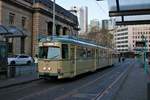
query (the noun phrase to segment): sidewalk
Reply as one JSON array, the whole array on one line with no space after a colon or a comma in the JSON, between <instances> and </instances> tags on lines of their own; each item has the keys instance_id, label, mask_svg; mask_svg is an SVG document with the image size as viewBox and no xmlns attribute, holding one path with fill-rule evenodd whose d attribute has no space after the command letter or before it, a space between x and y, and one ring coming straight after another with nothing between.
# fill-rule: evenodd
<instances>
[{"instance_id":1,"label":"sidewalk","mask_svg":"<svg viewBox=\"0 0 150 100\"><path fill-rule=\"evenodd\" d=\"M147 94L147 84L149 80L148 77L149 75L145 73L144 74L144 69L140 63L136 61L136 62L128 74L128 75L121 86L119 90L115 96L114 100L148 100L147 97L148 97Z\"/></svg>"},{"instance_id":2,"label":"sidewalk","mask_svg":"<svg viewBox=\"0 0 150 100\"><path fill-rule=\"evenodd\" d=\"M4 80L0 80L0 89L12 86L16 85L21 84L27 83L33 81L40 79L39 78L37 74L38 73L35 74L22 76L20 77L16 77Z\"/></svg>"}]
</instances>

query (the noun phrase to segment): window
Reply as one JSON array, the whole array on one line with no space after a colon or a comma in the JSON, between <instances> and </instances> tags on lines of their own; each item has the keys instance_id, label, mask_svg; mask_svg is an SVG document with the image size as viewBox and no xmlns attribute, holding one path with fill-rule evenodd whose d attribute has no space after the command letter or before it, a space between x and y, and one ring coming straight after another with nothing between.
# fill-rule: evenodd
<instances>
[{"instance_id":1,"label":"window","mask_svg":"<svg viewBox=\"0 0 150 100\"><path fill-rule=\"evenodd\" d=\"M61 57L61 55L60 48L55 46L50 47L52 46L48 47L40 47L39 52L39 56L40 58L51 59L60 59Z\"/></svg>"},{"instance_id":2,"label":"window","mask_svg":"<svg viewBox=\"0 0 150 100\"><path fill-rule=\"evenodd\" d=\"M89 49L87 52L87 57L94 57L94 53L92 49Z\"/></svg>"},{"instance_id":3,"label":"window","mask_svg":"<svg viewBox=\"0 0 150 100\"><path fill-rule=\"evenodd\" d=\"M49 47L48 49L48 53L47 58L50 59L60 59L61 57L60 53L61 55L60 50L60 48L54 47Z\"/></svg>"},{"instance_id":4,"label":"window","mask_svg":"<svg viewBox=\"0 0 150 100\"><path fill-rule=\"evenodd\" d=\"M102 58L107 56L107 54L106 50L101 48L100 50L100 54Z\"/></svg>"},{"instance_id":5,"label":"window","mask_svg":"<svg viewBox=\"0 0 150 100\"><path fill-rule=\"evenodd\" d=\"M8 45L8 53L12 54L13 52L13 42L9 42Z\"/></svg>"},{"instance_id":6,"label":"window","mask_svg":"<svg viewBox=\"0 0 150 100\"><path fill-rule=\"evenodd\" d=\"M62 44L62 58L64 59L68 58L68 45L66 44Z\"/></svg>"},{"instance_id":7,"label":"window","mask_svg":"<svg viewBox=\"0 0 150 100\"><path fill-rule=\"evenodd\" d=\"M48 35L52 35L52 33L53 23L52 22L48 22L47 25L47 29Z\"/></svg>"},{"instance_id":8,"label":"window","mask_svg":"<svg viewBox=\"0 0 150 100\"><path fill-rule=\"evenodd\" d=\"M26 17L22 17L22 22L21 20L22 24L22 27L25 28L26 24Z\"/></svg>"},{"instance_id":9,"label":"window","mask_svg":"<svg viewBox=\"0 0 150 100\"><path fill-rule=\"evenodd\" d=\"M22 55L20 56L18 57L20 58L28 58L30 56Z\"/></svg>"},{"instance_id":10,"label":"window","mask_svg":"<svg viewBox=\"0 0 150 100\"><path fill-rule=\"evenodd\" d=\"M6 57L6 52L7 54L6 47L5 45L0 45L0 57Z\"/></svg>"},{"instance_id":11,"label":"window","mask_svg":"<svg viewBox=\"0 0 150 100\"><path fill-rule=\"evenodd\" d=\"M15 21L14 22L15 18L15 14L11 13L9 13L9 24L12 25L13 25Z\"/></svg>"},{"instance_id":12,"label":"window","mask_svg":"<svg viewBox=\"0 0 150 100\"><path fill-rule=\"evenodd\" d=\"M82 47L78 46L80 47L77 47L77 58L93 58L94 56L94 49L93 49Z\"/></svg>"},{"instance_id":13,"label":"window","mask_svg":"<svg viewBox=\"0 0 150 100\"><path fill-rule=\"evenodd\" d=\"M20 46L21 53L24 53L25 47L25 38L23 37L21 37L21 48Z\"/></svg>"},{"instance_id":14,"label":"window","mask_svg":"<svg viewBox=\"0 0 150 100\"><path fill-rule=\"evenodd\" d=\"M47 58L47 55L48 47L40 47L39 50L39 57L42 58Z\"/></svg>"}]
</instances>

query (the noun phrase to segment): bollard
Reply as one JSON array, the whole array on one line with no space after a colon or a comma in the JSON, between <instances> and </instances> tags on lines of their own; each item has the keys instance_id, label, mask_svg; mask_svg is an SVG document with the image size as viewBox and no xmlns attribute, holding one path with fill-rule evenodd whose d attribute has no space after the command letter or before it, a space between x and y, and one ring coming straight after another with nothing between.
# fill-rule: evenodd
<instances>
[{"instance_id":1,"label":"bollard","mask_svg":"<svg viewBox=\"0 0 150 100\"><path fill-rule=\"evenodd\" d=\"M13 66L8 67L10 68L9 74L10 72L10 77L15 77L16 72L16 68L17 67Z\"/></svg>"}]
</instances>

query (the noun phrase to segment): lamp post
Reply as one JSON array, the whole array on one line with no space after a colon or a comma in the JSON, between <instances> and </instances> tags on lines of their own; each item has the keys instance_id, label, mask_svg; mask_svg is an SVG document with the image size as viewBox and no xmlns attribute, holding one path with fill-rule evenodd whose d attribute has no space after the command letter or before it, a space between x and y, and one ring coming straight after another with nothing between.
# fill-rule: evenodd
<instances>
[{"instance_id":1,"label":"lamp post","mask_svg":"<svg viewBox=\"0 0 150 100\"><path fill-rule=\"evenodd\" d=\"M143 34L141 37L143 42L144 42L144 49L143 47L144 53L144 70L146 74L147 72L147 67L146 54L146 50L147 52L146 47L147 47L146 44L146 38Z\"/></svg>"},{"instance_id":2,"label":"lamp post","mask_svg":"<svg viewBox=\"0 0 150 100\"><path fill-rule=\"evenodd\" d=\"M56 35L55 22L55 0L53 0L53 28L52 33L53 31L52 36L54 36Z\"/></svg>"}]
</instances>

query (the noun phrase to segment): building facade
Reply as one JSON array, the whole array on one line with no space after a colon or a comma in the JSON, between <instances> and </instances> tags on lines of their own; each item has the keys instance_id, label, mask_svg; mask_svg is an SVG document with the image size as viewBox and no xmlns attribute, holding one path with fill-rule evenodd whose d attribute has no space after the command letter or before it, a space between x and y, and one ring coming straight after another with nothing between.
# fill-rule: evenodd
<instances>
[{"instance_id":1,"label":"building facade","mask_svg":"<svg viewBox=\"0 0 150 100\"><path fill-rule=\"evenodd\" d=\"M79 27L80 31L79 32L80 35L84 35L87 31L88 33L88 7L78 7L74 6L70 8L72 9L70 11L75 15L78 17Z\"/></svg>"},{"instance_id":2,"label":"building facade","mask_svg":"<svg viewBox=\"0 0 150 100\"><path fill-rule=\"evenodd\" d=\"M102 20L102 29L111 30L113 30L115 27L115 19L111 18L111 19Z\"/></svg>"},{"instance_id":3,"label":"building facade","mask_svg":"<svg viewBox=\"0 0 150 100\"><path fill-rule=\"evenodd\" d=\"M14 26L18 28L22 31L26 33L27 36L23 39L19 37L11 37L7 38L7 41L10 42L12 51L10 50L12 54L25 53L25 54L34 55L38 53L38 39L40 35L52 35L52 29L53 23L52 18L53 20L53 14L52 10L53 6L53 2L50 0L0 0L0 25L7 26ZM56 4L56 25L55 23L56 33L54 33L58 36L59 35L74 35L78 34L78 24L77 17L68 11ZM21 46L24 50L21 51Z\"/></svg>"},{"instance_id":4,"label":"building facade","mask_svg":"<svg viewBox=\"0 0 150 100\"><path fill-rule=\"evenodd\" d=\"M142 37L144 36L145 37L147 42L146 41L147 52L149 52L150 50L150 25L130 25L128 26L121 26L117 27L116 33L114 34L115 42L115 46L117 51L121 53L126 52L134 52L136 53L137 51L136 42L142 41L143 39Z\"/></svg>"},{"instance_id":5,"label":"building facade","mask_svg":"<svg viewBox=\"0 0 150 100\"><path fill-rule=\"evenodd\" d=\"M98 19L94 19L90 21L89 30L90 30L95 27L97 30L100 30L100 21Z\"/></svg>"}]
</instances>

